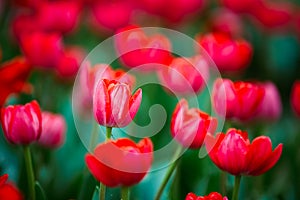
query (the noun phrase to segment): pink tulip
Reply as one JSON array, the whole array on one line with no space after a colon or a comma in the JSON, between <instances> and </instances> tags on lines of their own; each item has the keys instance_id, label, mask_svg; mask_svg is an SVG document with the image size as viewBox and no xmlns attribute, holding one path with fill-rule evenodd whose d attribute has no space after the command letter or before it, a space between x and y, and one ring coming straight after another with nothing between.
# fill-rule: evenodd
<instances>
[{"instance_id":1,"label":"pink tulip","mask_svg":"<svg viewBox=\"0 0 300 200\"><path fill-rule=\"evenodd\" d=\"M66 122L63 116L58 114L54 114L49 112L42 112L42 132L38 142L39 145L49 148L55 148L59 147L63 144L65 140L66 128Z\"/></svg>"},{"instance_id":2,"label":"pink tulip","mask_svg":"<svg viewBox=\"0 0 300 200\"><path fill-rule=\"evenodd\" d=\"M82 70L80 70L79 77L79 83L80 93L78 96L81 105L79 106L84 109L88 109L92 107L92 101L94 90L95 83L102 79L115 80L119 81L119 82L127 84L132 88L135 82L135 77L126 72L121 69L113 70L110 65L104 64L97 64L94 66L92 68L89 62L84 62L83 65Z\"/></svg>"},{"instance_id":3,"label":"pink tulip","mask_svg":"<svg viewBox=\"0 0 300 200\"><path fill-rule=\"evenodd\" d=\"M222 170L227 172L233 175L243 175L256 176L260 175L264 173L270 169L276 164L280 157L282 152L282 144L279 144L272 152L272 143L269 137L264 136L260 136L256 138L250 143L247 132L244 132L240 130L233 129L229 129L226 134L220 133L215 137L209 134L208 135L205 144L210 157L213 162L217 166Z\"/></svg>"},{"instance_id":4,"label":"pink tulip","mask_svg":"<svg viewBox=\"0 0 300 200\"><path fill-rule=\"evenodd\" d=\"M39 105L35 100L31 102L24 105L19 105L9 106L5 108L2 108L1 113L1 122L4 134L7 140L12 143L15 144L27 145L38 140L40 138L42 127L42 120L41 111Z\"/></svg>"},{"instance_id":5,"label":"pink tulip","mask_svg":"<svg viewBox=\"0 0 300 200\"><path fill-rule=\"evenodd\" d=\"M128 84L121 83L115 80L102 79L98 81L95 86L93 98L93 108L94 116L97 122L101 125L109 127L123 127L128 125L132 120L136 114L139 108L142 98L142 90L138 89L135 94L131 95L131 90Z\"/></svg>"},{"instance_id":6,"label":"pink tulip","mask_svg":"<svg viewBox=\"0 0 300 200\"><path fill-rule=\"evenodd\" d=\"M265 120L274 121L278 120L281 114L282 110L282 105L280 95L278 90L275 85L271 82L267 82L261 85L263 86L265 90L265 94L261 104L260 105L258 109L257 115L255 116L256 120L261 120L259 119Z\"/></svg>"},{"instance_id":7,"label":"pink tulip","mask_svg":"<svg viewBox=\"0 0 300 200\"><path fill-rule=\"evenodd\" d=\"M162 68L159 72L159 78L163 85L164 85L170 90L175 93L185 94L190 93L196 93L202 90L205 86L209 78L209 67L207 62L202 56L196 56L191 58L184 58L182 57L174 58L170 65L166 68Z\"/></svg>"},{"instance_id":8,"label":"pink tulip","mask_svg":"<svg viewBox=\"0 0 300 200\"><path fill-rule=\"evenodd\" d=\"M219 115L224 116L228 119L236 119L242 121L247 121L253 119L257 113L263 101L264 96L265 92L264 88L258 84L247 82L243 82L239 81L234 83L228 79L217 79L214 84L213 89L212 96L212 100L214 108Z\"/></svg>"},{"instance_id":9,"label":"pink tulip","mask_svg":"<svg viewBox=\"0 0 300 200\"><path fill-rule=\"evenodd\" d=\"M192 148L200 148L202 145L205 137L208 132L212 134L216 131L217 125L217 119L212 117L198 109L194 108L189 109L187 101L183 98L177 105L173 113L171 121L171 133L174 138L185 147Z\"/></svg>"}]
</instances>

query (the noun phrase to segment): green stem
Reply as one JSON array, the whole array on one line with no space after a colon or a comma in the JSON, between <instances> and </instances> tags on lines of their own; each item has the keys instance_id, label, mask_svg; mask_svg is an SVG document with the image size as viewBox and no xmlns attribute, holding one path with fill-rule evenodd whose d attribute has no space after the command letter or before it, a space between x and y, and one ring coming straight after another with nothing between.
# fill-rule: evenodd
<instances>
[{"instance_id":1,"label":"green stem","mask_svg":"<svg viewBox=\"0 0 300 200\"><path fill-rule=\"evenodd\" d=\"M93 151L97 144L98 138L98 125L95 121L93 124L93 126L90 140L89 149L91 151Z\"/></svg>"},{"instance_id":2,"label":"green stem","mask_svg":"<svg viewBox=\"0 0 300 200\"><path fill-rule=\"evenodd\" d=\"M99 196L99 200L105 200L106 188L106 186L100 182L100 187Z\"/></svg>"},{"instance_id":3,"label":"green stem","mask_svg":"<svg viewBox=\"0 0 300 200\"><path fill-rule=\"evenodd\" d=\"M155 200L159 200L160 199L163 192L168 182L177 166L179 159L179 157L177 160L177 156L179 156L181 152L182 148L180 148L182 147L178 148L176 153L175 154L176 158L175 156L175 161L171 164L163 180L162 184L161 184L157 194L156 193Z\"/></svg>"},{"instance_id":4,"label":"green stem","mask_svg":"<svg viewBox=\"0 0 300 200\"><path fill-rule=\"evenodd\" d=\"M227 180L227 175L225 171L221 171L220 178L221 193L222 194L226 194Z\"/></svg>"},{"instance_id":5,"label":"green stem","mask_svg":"<svg viewBox=\"0 0 300 200\"><path fill-rule=\"evenodd\" d=\"M233 191L232 200L238 200L239 187L240 187L241 176L235 176L234 188Z\"/></svg>"},{"instance_id":6,"label":"green stem","mask_svg":"<svg viewBox=\"0 0 300 200\"><path fill-rule=\"evenodd\" d=\"M28 179L29 194L30 200L35 200L35 181L33 169L30 148L29 146L24 146L24 153L26 168Z\"/></svg>"},{"instance_id":7,"label":"green stem","mask_svg":"<svg viewBox=\"0 0 300 200\"><path fill-rule=\"evenodd\" d=\"M112 127L106 127L106 140L110 139L112 134Z\"/></svg>"},{"instance_id":8,"label":"green stem","mask_svg":"<svg viewBox=\"0 0 300 200\"><path fill-rule=\"evenodd\" d=\"M121 190L121 200L129 200L130 198L130 194L129 187L122 187Z\"/></svg>"}]
</instances>

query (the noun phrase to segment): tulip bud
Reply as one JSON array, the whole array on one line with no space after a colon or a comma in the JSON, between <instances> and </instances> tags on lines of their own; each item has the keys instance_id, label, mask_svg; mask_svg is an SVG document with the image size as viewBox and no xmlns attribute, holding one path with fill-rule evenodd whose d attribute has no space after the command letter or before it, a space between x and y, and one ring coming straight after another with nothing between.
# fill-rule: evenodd
<instances>
[{"instance_id":1,"label":"tulip bud","mask_svg":"<svg viewBox=\"0 0 300 200\"><path fill-rule=\"evenodd\" d=\"M1 122L4 134L7 140L12 143L15 144L27 145L38 140L40 138L42 127L42 120L41 111L39 105L35 100L31 102L24 105L19 105L9 106L5 108L2 108L1 113Z\"/></svg>"},{"instance_id":2,"label":"tulip bud","mask_svg":"<svg viewBox=\"0 0 300 200\"><path fill-rule=\"evenodd\" d=\"M63 116L58 114L54 114L49 112L42 112L42 130L41 135L38 141L38 144L45 147L50 148L56 148L61 146L65 140L66 128L66 124L65 120Z\"/></svg>"},{"instance_id":3,"label":"tulip bud","mask_svg":"<svg viewBox=\"0 0 300 200\"><path fill-rule=\"evenodd\" d=\"M136 114L139 108L142 98L142 90L138 89L135 94L131 95L131 90L128 84L121 83L115 80L101 79L103 80L99 80L95 87L94 91L93 100L93 108L94 116L96 120L100 125L108 127L123 127L128 125L132 120Z\"/></svg>"},{"instance_id":4,"label":"tulip bud","mask_svg":"<svg viewBox=\"0 0 300 200\"><path fill-rule=\"evenodd\" d=\"M292 90L291 99L291 104L294 111L299 117L300 115L300 81L296 81L293 86Z\"/></svg>"}]
</instances>

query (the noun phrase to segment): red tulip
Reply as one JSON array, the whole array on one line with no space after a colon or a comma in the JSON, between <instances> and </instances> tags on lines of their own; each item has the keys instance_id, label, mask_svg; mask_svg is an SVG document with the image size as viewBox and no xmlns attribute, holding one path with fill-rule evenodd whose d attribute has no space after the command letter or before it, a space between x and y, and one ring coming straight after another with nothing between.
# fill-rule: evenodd
<instances>
[{"instance_id":1,"label":"red tulip","mask_svg":"<svg viewBox=\"0 0 300 200\"><path fill-rule=\"evenodd\" d=\"M121 61L128 67L132 68L141 66L143 70L147 70L152 69L161 68L161 65L165 66L171 64L172 58L170 51L171 47L169 40L165 36L158 34L151 36L147 36L141 28L134 26L129 26L119 31L119 32L115 37L115 45L118 53L119 53Z\"/></svg>"},{"instance_id":2,"label":"red tulip","mask_svg":"<svg viewBox=\"0 0 300 200\"><path fill-rule=\"evenodd\" d=\"M132 120L135 116L139 108L142 98L142 90L138 89L135 94L131 95L131 90L129 84L121 83L115 80L101 79L95 86L93 98L93 108L94 116L97 122L101 125L109 127L123 127L128 125Z\"/></svg>"},{"instance_id":3,"label":"red tulip","mask_svg":"<svg viewBox=\"0 0 300 200\"><path fill-rule=\"evenodd\" d=\"M264 88L265 92L265 94L261 104L260 105L258 109L257 115L255 117L256 120L262 120L275 121L279 119L282 111L282 105L279 92L275 85L271 82L265 82L267 83L263 83L262 86Z\"/></svg>"},{"instance_id":4,"label":"red tulip","mask_svg":"<svg viewBox=\"0 0 300 200\"><path fill-rule=\"evenodd\" d=\"M194 108L189 109L187 101L185 99L181 99L177 105L173 113L171 121L171 133L174 138L185 147L194 148L200 148L202 145L205 137L208 132L212 134L216 131L217 125L217 119L212 117L198 109Z\"/></svg>"},{"instance_id":5,"label":"red tulip","mask_svg":"<svg viewBox=\"0 0 300 200\"><path fill-rule=\"evenodd\" d=\"M233 129L229 129L226 134L220 133L215 137L209 134L205 143L209 156L214 163L216 165L222 170L236 176L240 175L244 175L257 176L263 174L274 166L280 158L282 150L282 144L279 144L272 152L272 143L269 137L264 136L260 136L256 138L250 143L247 132L244 132L240 130Z\"/></svg>"},{"instance_id":6,"label":"red tulip","mask_svg":"<svg viewBox=\"0 0 300 200\"><path fill-rule=\"evenodd\" d=\"M222 195L216 192L211 192L209 195L205 196L197 196L197 195L193 193L189 193L186 197L185 200L228 200L228 198L226 197L222 197Z\"/></svg>"},{"instance_id":7,"label":"red tulip","mask_svg":"<svg viewBox=\"0 0 300 200\"><path fill-rule=\"evenodd\" d=\"M5 174L1 176L0 177L0 199L5 200L22 200L23 198L23 196L19 190L14 184L7 182L8 176L9 175Z\"/></svg>"},{"instance_id":8,"label":"red tulip","mask_svg":"<svg viewBox=\"0 0 300 200\"><path fill-rule=\"evenodd\" d=\"M75 77L79 69L80 65L83 60L85 56L85 51L81 48L76 46L72 46L65 49L64 50L63 54L59 60L57 66L56 65L56 70L59 75L64 78L68 78L71 77L71 78Z\"/></svg>"},{"instance_id":9,"label":"red tulip","mask_svg":"<svg viewBox=\"0 0 300 200\"><path fill-rule=\"evenodd\" d=\"M175 23L180 21L184 19L187 15L196 13L197 12L201 11L204 7L206 3L206 0L166 0L162 1L156 0L137 0L137 2L141 7L144 10L153 14L156 14L171 22Z\"/></svg>"},{"instance_id":10,"label":"red tulip","mask_svg":"<svg viewBox=\"0 0 300 200\"><path fill-rule=\"evenodd\" d=\"M173 92L182 94L198 92L204 88L209 78L209 67L207 62L202 56L197 56L190 58L182 58L184 57L174 58L169 67L163 68L159 71L159 78L163 85L164 85Z\"/></svg>"},{"instance_id":11,"label":"red tulip","mask_svg":"<svg viewBox=\"0 0 300 200\"><path fill-rule=\"evenodd\" d=\"M63 144L65 140L66 128L66 122L63 116L58 114L54 114L49 112L42 112L42 130L41 135L38 141L38 144L45 147L51 148L55 148L59 147Z\"/></svg>"},{"instance_id":12,"label":"red tulip","mask_svg":"<svg viewBox=\"0 0 300 200\"><path fill-rule=\"evenodd\" d=\"M27 89L29 88L29 84L25 83L25 82L29 75L31 71L31 67L27 61L23 58L21 57L17 57L7 62L3 63L1 67L0 68L0 78L1 76L0 83L0 107L2 107L6 100L9 95L13 93L18 93L22 91L26 91L26 87Z\"/></svg>"},{"instance_id":13,"label":"red tulip","mask_svg":"<svg viewBox=\"0 0 300 200\"><path fill-rule=\"evenodd\" d=\"M291 100L291 104L294 111L299 117L300 115L300 81L295 81L295 82L292 89Z\"/></svg>"},{"instance_id":14,"label":"red tulip","mask_svg":"<svg viewBox=\"0 0 300 200\"><path fill-rule=\"evenodd\" d=\"M96 179L105 185L110 187L125 186L127 187L139 183L143 179L149 169L150 169L153 157L153 145L150 139L146 138L142 140L137 144L129 139L125 138L123 139L119 139L115 141L110 140L97 146L93 154L87 154L85 158L86 164L89 170Z\"/></svg>"},{"instance_id":15,"label":"red tulip","mask_svg":"<svg viewBox=\"0 0 300 200\"><path fill-rule=\"evenodd\" d=\"M42 120L41 111L39 105L35 100L31 102L24 105L11 105L5 108L2 108L1 113L1 122L3 130L5 136L8 141L14 144L18 144L27 145L39 139L41 134L42 126Z\"/></svg>"},{"instance_id":16,"label":"red tulip","mask_svg":"<svg viewBox=\"0 0 300 200\"><path fill-rule=\"evenodd\" d=\"M38 9L38 13L37 17L39 21L39 23L42 29L48 31L58 31L56 32L64 33L69 32L73 30L77 24L79 18L81 6L79 5L78 1L55 1L51 2L45 2L40 5Z\"/></svg>"},{"instance_id":17,"label":"red tulip","mask_svg":"<svg viewBox=\"0 0 300 200\"><path fill-rule=\"evenodd\" d=\"M79 77L79 85L80 91L78 94L78 98L80 103L79 107L81 107L86 110L92 107L92 101L95 83L102 79L115 80L119 81L119 82L127 84L132 88L135 82L135 77L124 71L120 69L115 70L111 68L112 67L106 64L96 64L95 66L91 67L89 62L85 62L83 65L82 70L80 70Z\"/></svg>"},{"instance_id":18,"label":"red tulip","mask_svg":"<svg viewBox=\"0 0 300 200\"><path fill-rule=\"evenodd\" d=\"M251 10L257 8L255 7L263 1L261 0L242 0L244 1L236 0L220 0L223 5L232 10L236 12L249 12Z\"/></svg>"},{"instance_id":19,"label":"red tulip","mask_svg":"<svg viewBox=\"0 0 300 200\"><path fill-rule=\"evenodd\" d=\"M293 11L293 7L290 3L284 2L269 3L265 2L261 2L261 3L251 10L250 12L260 23L266 27L271 28L275 28L284 26L291 22L292 18Z\"/></svg>"},{"instance_id":20,"label":"red tulip","mask_svg":"<svg viewBox=\"0 0 300 200\"><path fill-rule=\"evenodd\" d=\"M36 15L35 15L31 13L27 14L28 13L24 14L23 13L16 16L12 19L11 29L12 29L13 36L19 40L21 40L23 34L30 34L39 30L40 28L40 26L37 18Z\"/></svg>"},{"instance_id":21,"label":"red tulip","mask_svg":"<svg viewBox=\"0 0 300 200\"><path fill-rule=\"evenodd\" d=\"M213 87L212 98L214 108L219 115L224 116L228 119L237 119L241 121L245 121L253 119L257 113L260 107L263 102L263 99L265 94L265 90L261 85L253 83L239 81L234 83L228 79L217 79L215 82Z\"/></svg>"},{"instance_id":22,"label":"red tulip","mask_svg":"<svg viewBox=\"0 0 300 200\"><path fill-rule=\"evenodd\" d=\"M60 35L56 33L52 33L34 32L34 33L22 35L21 40L21 47L25 55L25 56L31 64L40 67L48 68L52 68L56 66L63 53L63 46L62 42L61 37Z\"/></svg>"},{"instance_id":23,"label":"red tulip","mask_svg":"<svg viewBox=\"0 0 300 200\"><path fill-rule=\"evenodd\" d=\"M211 57L221 72L229 72L242 70L246 68L249 64L251 60L252 56L252 48L251 44L244 40L243 39L237 40L232 39L228 34L222 33L212 33L197 37L196 39L199 43L207 52Z\"/></svg>"},{"instance_id":24,"label":"red tulip","mask_svg":"<svg viewBox=\"0 0 300 200\"><path fill-rule=\"evenodd\" d=\"M116 0L114 1L101 1L96 3L92 5L91 10L93 15L92 16L95 20L96 24L100 26L102 28L114 31L118 29L128 25L130 22L134 9L133 5L128 1L122 0Z\"/></svg>"}]
</instances>

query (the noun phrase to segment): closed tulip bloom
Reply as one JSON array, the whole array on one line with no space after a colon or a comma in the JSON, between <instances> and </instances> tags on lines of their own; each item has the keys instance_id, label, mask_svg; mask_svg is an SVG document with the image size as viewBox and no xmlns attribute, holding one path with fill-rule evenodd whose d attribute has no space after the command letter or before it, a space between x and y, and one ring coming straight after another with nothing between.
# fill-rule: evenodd
<instances>
[{"instance_id":1,"label":"closed tulip bloom","mask_svg":"<svg viewBox=\"0 0 300 200\"><path fill-rule=\"evenodd\" d=\"M1 176L0 177L0 199L5 200L20 200L24 199L23 196L19 190L13 183L7 182L8 176L9 175L5 174Z\"/></svg>"},{"instance_id":2,"label":"closed tulip bloom","mask_svg":"<svg viewBox=\"0 0 300 200\"><path fill-rule=\"evenodd\" d=\"M223 72L234 72L244 70L249 64L251 60L252 56L252 47L250 43L243 39L234 40L229 34L218 32L210 33L202 36L198 36L196 39L199 43L207 52L211 57L220 71Z\"/></svg>"},{"instance_id":3,"label":"closed tulip bloom","mask_svg":"<svg viewBox=\"0 0 300 200\"><path fill-rule=\"evenodd\" d=\"M91 66L89 62L84 62L83 65L82 70L80 70L79 75L79 83L80 91L78 95L78 98L80 102L80 106L84 109L90 109L92 106L92 102L94 90L95 83L102 79L114 80L127 84L132 88L135 82L135 77L126 72L121 69L115 69L117 70L112 69L110 65L104 64L97 64L92 67Z\"/></svg>"},{"instance_id":4,"label":"closed tulip bloom","mask_svg":"<svg viewBox=\"0 0 300 200\"><path fill-rule=\"evenodd\" d=\"M27 145L38 140L41 134L42 119L41 112L39 105L35 100L31 102L24 105L19 105L9 106L1 110L1 122L4 134L7 140L12 143L15 144Z\"/></svg>"},{"instance_id":5,"label":"closed tulip bloom","mask_svg":"<svg viewBox=\"0 0 300 200\"><path fill-rule=\"evenodd\" d=\"M81 47L75 46L70 46L63 50L63 54L59 60L57 65L56 68L57 73L63 78L72 78L76 76L79 69L81 63L85 57L85 52Z\"/></svg>"},{"instance_id":6,"label":"closed tulip bloom","mask_svg":"<svg viewBox=\"0 0 300 200\"><path fill-rule=\"evenodd\" d=\"M187 101L183 98L177 105L173 113L171 121L171 133L174 138L185 147L190 148L199 148L202 146L205 136L209 133L213 134L216 130L217 126L217 119L212 117L198 109L194 108L189 109Z\"/></svg>"},{"instance_id":7,"label":"closed tulip bloom","mask_svg":"<svg viewBox=\"0 0 300 200\"><path fill-rule=\"evenodd\" d=\"M79 18L81 7L78 1L55 1L51 2L45 2L40 5L38 9L38 16L37 14L38 21L43 30L50 31L56 31L62 33L64 33L69 32L73 30L77 24Z\"/></svg>"},{"instance_id":8,"label":"closed tulip bloom","mask_svg":"<svg viewBox=\"0 0 300 200\"><path fill-rule=\"evenodd\" d=\"M186 94L192 93L196 93L202 90L205 86L209 78L209 67L207 62L202 56L196 56L191 58L185 58L181 57L173 59L172 63L166 68L162 68L159 72L159 78L163 85L164 85L170 90L175 93Z\"/></svg>"},{"instance_id":9,"label":"closed tulip bloom","mask_svg":"<svg viewBox=\"0 0 300 200\"><path fill-rule=\"evenodd\" d=\"M232 82L231 80L227 79L217 79L214 84L213 89L212 96L212 100L214 108L218 114L227 118L228 119L236 119L240 121L247 121L253 119L256 115L261 104L262 104L265 93L264 89L261 85L253 83L240 81L236 82Z\"/></svg>"},{"instance_id":10,"label":"closed tulip bloom","mask_svg":"<svg viewBox=\"0 0 300 200\"><path fill-rule=\"evenodd\" d=\"M96 179L105 185L109 187L113 187L124 186L128 187L138 183L142 180L147 173L151 166L153 158L153 145L150 139L146 138L142 140L137 144L129 139L125 138L123 139L119 139L115 141L110 140L97 146L93 154L86 154L85 161L87 166L89 170Z\"/></svg>"},{"instance_id":11,"label":"closed tulip bloom","mask_svg":"<svg viewBox=\"0 0 300 200\"><path fill-rule=\"evenodd\" d=\"M61 35L57 33L56 33L55 33L33 32L35 33L27 34L23 34L21 38L21 48L25 56L31 64L38 67L47 68L54 68L57 64L62 55L63 51L63 47Z\"/></svg>"},{"instance_id":12,"label":"closed tulip bloom","mask_svg":"<svg viewBox=\"0 0 300 200\"><path fill-rule=\"evenodd\" d=\"M94 116L97 122L101 125L108 127L123 127L128 125L132 120L135 116L139 108L142 98L142 90L138 89L132 96L131 91L129 84L121 83L115 80L101 79L103 80L99 80L95 87L93 97L93 108Z\"/></svg>"},{"instance_id":13,"label":"closed tulip bloom","mask_svg":"<svg viewBox=\"0 0 300 200\"><path fill-rule=\"evenodd\" d=\"M256 120L260 120L275 121L279 119L282 111L282 105L280 95L278 90L274 83L270 82L267 82L262 84L262 87L264 87L265 93L263 100L258 109L257 115L255 116Z\"/></svg>"},{"instance_id":14,"label":"closed tulip bloom","mask_svg":"<svg viewBox=\"0 0 300 200\"><path fill-rule=\"evenodd\" d=\"M141 28L137 26L129 26L120 30L118 34L116 34L115 39L115 43L116 49L119 55L121 60L126 67L132 68L137 67L141 67L142 69L147 71L159 68L162 66L166 66L170 64L172 60L171 52L171 44L169 40L165 36L158 34L150 36L147 36L145 32Z\"/></svg>"},{"instance_id":15,"label":"closed tulip bloom","mask_svg":"<svg viewBox=\"0 0 300 200\"><path fill-rule=\"evenodd\" d=\"M57 148L61 146L63 144L65 140L66 128L66 122L63 116L59 114L56 114L48 112L42 112L42 132L38 142L39 145L49 148Z\"/></svg>"},{"instance_id":16,"label":"closed tulip bloom","mask_svg":"<svg viewBox=\"0 0 300 200\"><path fill-rule=\"evenodd\" d=\"M261 175L270 169L276 164L280 157L282 152L282 144L280 144L272 151L272 143L269 137L264 136L260 136L256 138L250 143L247 132L244 132L240 130L233 129L229 129L226 134L220 133L215 137L209 134L208 135L205 144L210 157L214 164L224 171L236 176L242 175L255 176Z\"/></svg>"},{"instance_id":17,"label":"closed tulip bloom","mask_svg":"<svg viewBox=\"0 0 300 200\"><path fill-rule=\"evenodd\" d=\"M293 86L292 90L291 99L291 104L294 111L299 117L300 115L300 81L296 81Z\"/></svg>"},{"instance_id":18,"label":"closed tulip bloom","mask_svg":"<svg viewBox=\"0 0 300 200\"><path fill-rule=\"evenodd\" d=\"M188 193L188 194L185 199L186 200L228 200L228 198L226 197L222 197L222 195L217 192L211 192L209 195L205 196L197 196L196 194L192 193Z\"/></svg>"}]
</instances>

